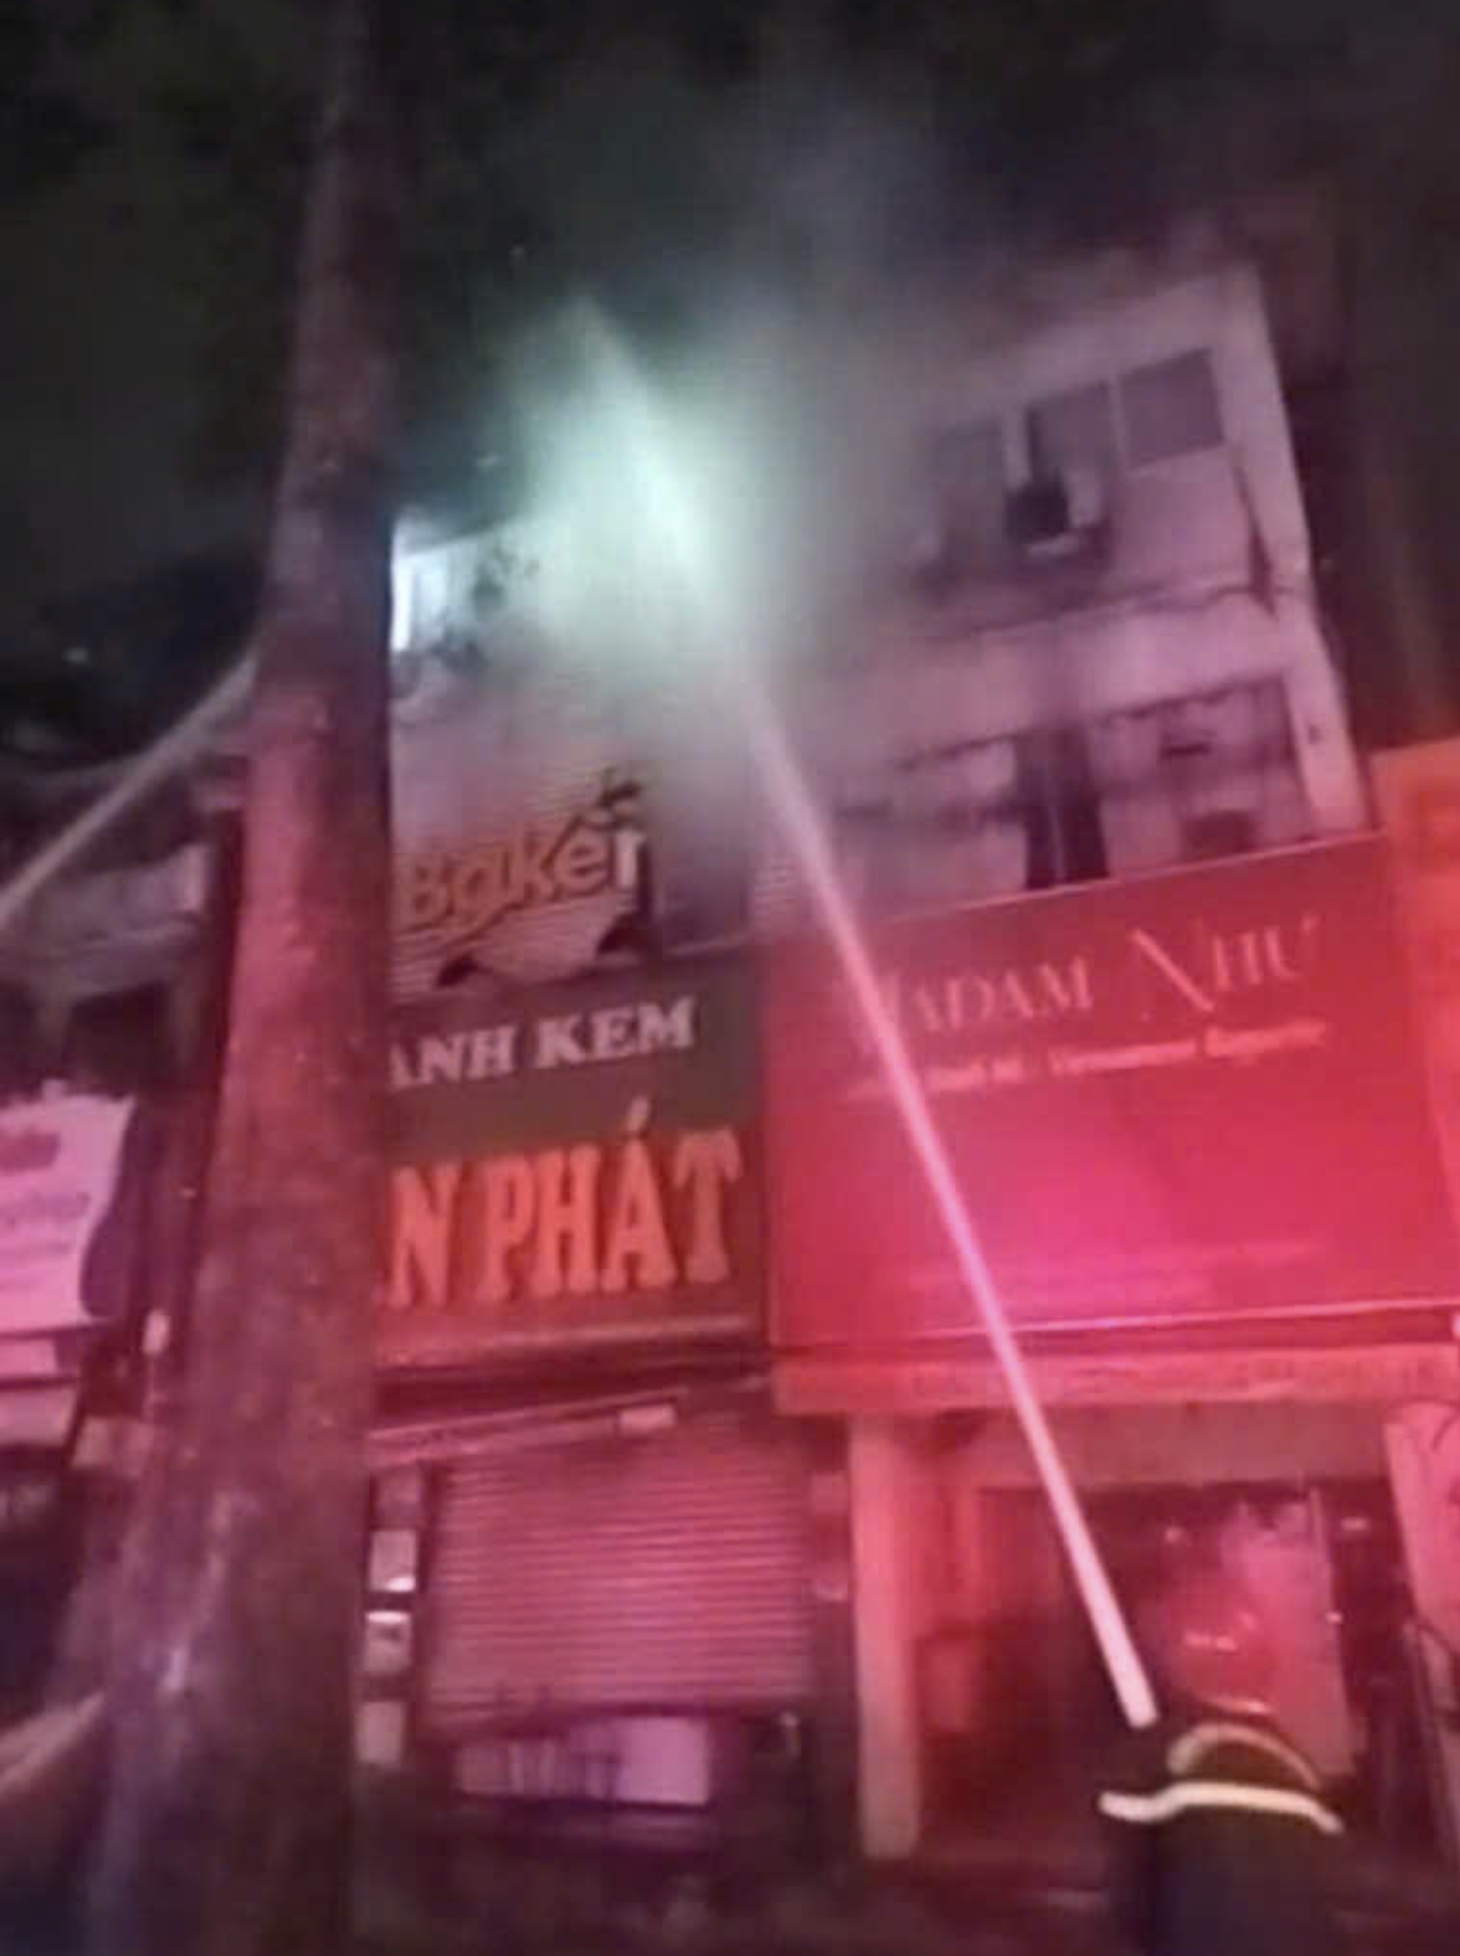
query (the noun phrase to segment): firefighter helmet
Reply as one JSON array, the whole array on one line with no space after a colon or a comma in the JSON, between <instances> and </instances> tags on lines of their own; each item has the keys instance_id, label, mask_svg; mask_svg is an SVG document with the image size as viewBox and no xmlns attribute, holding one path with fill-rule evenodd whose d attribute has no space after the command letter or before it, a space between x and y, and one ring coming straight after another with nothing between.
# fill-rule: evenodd
<instances>
[{"instance_id":1,"label":"firefighter helmet","mask_svg":"<svg viewBox=\"0 0 1460 1956\"><path fill-rule=\"evenodd\" d=\"M1155 1660L1173 1688L1202 1704L1251 1712L1267 1709L1276 1661L1270 1631L1255 1597L1238 1579L1218 1569L1184 1574L1156 1597L1147 1613L1147 1628Z\"/></svg>"}]
</instances>

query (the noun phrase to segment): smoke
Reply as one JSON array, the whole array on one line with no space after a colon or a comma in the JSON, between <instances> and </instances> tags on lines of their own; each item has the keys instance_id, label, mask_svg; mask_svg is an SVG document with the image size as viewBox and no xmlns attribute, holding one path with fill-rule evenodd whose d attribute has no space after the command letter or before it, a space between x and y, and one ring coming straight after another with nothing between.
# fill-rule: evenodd
<instances>
[{"instance_id":1,"label":"smoke","mask_svg":"<svg viewBox=\"0 0 1460 1956\"><path fill-rule=\"evenodd\" d=\"M479 631L495 681L495 704L473 705L469 681L440 665L397 710L399 738L417 722L427 743L464 756L479 744L472 822L491 825L499 801L519 788L528 753L485 732L521 721L530 691L540 794L582 797L610 759L643 782L668 906L722 916L745 898L756 797L744 746L714 703L709 668L728 657L757 666L789 721L835 754L818 687L823 668L861 660L910 509L908 492L923 431L945 409L956 323L944 244L956 212L966 236L972 199L953 199L929 121L905 95L892 113L832 81L815 50L799 46L742 88L697 89L672 67L634 54L565 84L507 145L504 196L529 186L558 262L529 269L558 295L487 366L494 402L482 445L511 458L522 502L489 577ZM448 812L413 788L420 810L398 809L398 823L445 829ZM464 769L409 767L402 749L397 777L434 775L448 801Z\"/></svg>"},{"instance_id":2,"label":"smoke","mask_svg":"<svg viewBox=\"0 0 1460 1956\"><path fill-rule=\"evenodd\" d=\"M875 478L848 465L874 460L868 438L888 432L888 396L868 395L849 343L808 333L804 314L754 289L666 373L649 377L602 313L580 304L567 322L567 386L553 404L536 409L542 489L571 543L588 598L582 621L677 701L673 720L681 751L696 709L713 724L708 746L694 745L697 762L718 750L720 715L729 743L754 766L771 822L830 941L967 1291L971 1317L990 1338L1039 1470L1111 1678L1131 1724L1148 1725L1157 1716L1152 1691L1014 1339L972 1218L913 1065L886 1004L815 797L788 739L770 689L778 664L825 628L854 587L871 516L883 507ZM906 408L910 372L885 368L893 410ZM702 765L692 778L691 807L710 776Z\"/></svg>"},{"instance_id":3,"label":"smoke","mask_svg":"<svg viewBox=\"0 0 1460 1956\"><path fill-rule=\"evenodd\" d=\"M864 661L914 509L911 493L924 432L946 413L967 306L948 303L970 261L949 259L947 236L973 229L967 185L955 200L928 120L903 98L894 114L841 87L801 49L751 88L699 92L672 69L635 59L565 86L519 136L508 171L532 183L563 264L542 282L567 290L495 358L491 446L513 457L524 489L487 635L492 668L554 695L565 731L560 758L541 761L580 794L610 752L646 782L671 902L696 902L700 883L745 887L754 770L714 697L709 668L728 657L757 667L793 726L836 754L819 677L826 667ZM454 697L421 704L466 744L473 738ZM516 773L494 748L478 772L505 780Z\"/></svg>"},{"instance_id":4,"label":"smoke","mask_svg":"<svg viewBox=\"0 0 1460 1956\"><path fill-rule=\"evenodd\" d=\"M568 92L524 151L524 166L554 169L554 194L598 242L580 244L571 298L525 332L502 367L505 414L525 463L527 507L557 533L571 562L578 617L572 633L620 668L684 651L670 568L660 546L664 523L700 526L694 541L748 658L797 662L850 643L876 567L908 513L906 492L920 434L940 407L950 331L943 325L947 254L936 248L948 200L935 146L916 117L892 117L844 95L814 107L808 82L796 66L747 94L705 97L665 72L596 83L590 110ZM622 420L632 392L604 349L616 344L645 382L630 411L653 421L652 445L661 465L658 492L624 477ZM624 164L613 130L653 132Z\"/></svg>"}]
</instances>

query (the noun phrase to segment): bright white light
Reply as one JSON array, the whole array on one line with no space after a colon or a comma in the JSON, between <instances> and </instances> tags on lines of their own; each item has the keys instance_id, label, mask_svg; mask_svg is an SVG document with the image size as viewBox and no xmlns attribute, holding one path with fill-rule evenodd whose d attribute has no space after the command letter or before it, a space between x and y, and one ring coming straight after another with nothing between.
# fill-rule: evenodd
<instances>
[{"instance_id":1,"label":"bright white light","mask_svg":"<svg viewBox=\"0 0 1460 1956\"><path fill-rule=\"evenodd\" d=\"M576 443L561 460L561 481L588 488L575 538L586 552L609 547L617 577L644 578L643 598L679 614L685 641L699 652L707 707L739 727L753 757L767 804L802 876L880 1062L894 1104L968 1292L971 1322L986 1331L1037 1466L1112 1684L1130 1724L1147 1725L1158 1715L1151 1687L1011 1328L976 1228L906 1046L882 995L865 940L841 883L825 827L775 706L750 633L757 618L769 626L770 649L782 649L794 613L786 598L796 579L780 575L792 560L785 546L763 548L765 514L784 512L774 473L721 417L685 410L646 384L623 349L596 317L581 327L592 390L579 434L590 438L576 467Z\"/></svg>"},{"instance_id":2,"label":"bright white light","mask_svg":"<svg viewBox=\"0 0 1460 1956\"><path fill-rule=\"evenodd\" d=\"M413 626L411 602L413 593L413 567L410 556L403 548L398 530L392 542L391 573L391 611L389 645L392 656L410 647Z\"/></svg>"},{"instance_id":3,"label":"bright white light","mask_svg":"<svg viewBox=\"0 0 1460 1956\"><path fill-rule=\"evenodd\" d=\"M649 382L594 310L584 306L571 324L573 383L536 398L527 429L532 465L532 506L560 527L580 639L618 667L671 683L713 641L717 658L733 643L736 658L765 665L815 649L862 539L844 483L854 473L838 446L838 417L828 409L826 377L810 370L804 341L772 317L739 320L717 338L713 353Z\"/></svg>"}]
</instances>

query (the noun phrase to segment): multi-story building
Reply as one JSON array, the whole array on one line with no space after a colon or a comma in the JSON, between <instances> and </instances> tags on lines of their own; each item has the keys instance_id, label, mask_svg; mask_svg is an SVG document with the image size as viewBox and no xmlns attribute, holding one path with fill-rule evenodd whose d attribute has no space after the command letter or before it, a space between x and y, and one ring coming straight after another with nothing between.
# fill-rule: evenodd
<instances>
[{"instance_id":1,"label":"multi-story building","mask_svg":"<svg viewBox=\"0 0 1460 1956\"><path fill-rule=\"evenodd\" d=\"M1000 1827L1027 1810L1060 1824L1032 1850L1047 1860L1081 1843L1081 1733L1102 1744L1114 1713L996 1375L813 935L791 855L700 701L652 698L565 627L549 566L573 540L531 518L403 526L396 560L394 1194L391 1292L382 1320L361 1754L498 1820L578 1814L623 1836L688 1837L728 1820L785 1840L787 1812L810 1813L875 1856L996 1848ZM869 551L871 595L802 658L783 703L813 791L1122 1592L1200 1536L1261 1583L1283 1628L1285 1714L1394 1843L1453 1828L1456 1767L1433 1664L1405 1655L1405 1570L1416 1588L1441 1509L1413 1459L1435 1439L1416 1403L1454 1398L1455 1225L1415 1047L1387 877L1325 627L1263 285L1247 264L1198 241L1168 255L1025 268L951 333L886 459L898 513ZM1426 1751L1429 1792L1393 1763Z\"/></svg>"},{"instance_id":2,"label":"multi-story building","mask_svg":"<svg viewBox=\"0 0 1460 1956\"><path fill-rule=\"evenodd\" d=\"M393 752L397 892L394 1248L390 1304L381 1327L382 1396L362 1752L378 1762L410 1761L434 1787L504 1821L611 1816L616 1833L693 1834L729 1800L763 1806L773 1838L798 1811L819 1662L809 1557L818 1442L772 1414L767 1380L755 976L746 950L743 857L717 852L704 781L690 780L635 702L587 679L534 607L531 570L543 533L531 523L402 551ZM526 562L526 599L502 586Z\"/></svg>"},{"instance_id":3,"label":"multi-story building","mask_svg":"<svg viewBox=\"0 0 1460 1956\"><path fill-rule=\"evenodd\" d=\"M70 872L43 885L0 929L0 1587L0 1699L5 1717L30 1710L43 1691L90 1687L106 1605L97 1579L77 1598L76 1576L105 1572L135 1456L118 1449L140 1398L144 1345L157 1343L188 1291L217 1055L232 848L184 779L160 779L100 834ZM61 607L29 649L14 646L0 697L0 879L10 900L16 873L132 770L135 748L180 709L240 617L238 575L229 568L191 565L132 589L88 595Z\"/></svg>"},{"instance_id":4,"label":"multi-story building","mask_svg":"<svg viewBox=\"0 0 1460 1956\"><path fill-rule=\"evenodd\" d=\"M1183 254L1029 269L976 312L887 459L905 482L864 606L802 662L786 708L849 889L868 924L1071 1457L1122 1582L1201 1534L1261 1581L1284 1625L1286 1712L1336 1778L1363 1781L1381 1827L1401 1835L1422 1806L1382 1766L1424 1711L1401 1673L1397 1532L1384 1451L1405 1445L1395 1401L1453 1391L1454 1234L1404 1003L1377 1003L1398 962L1384 871L1323 617L1277 361L1256 273L1198 241ZM702 997L701 946L737 941L768 987L761 1123L741 1104L733 1179L766 1163L770 1366L784 1428L764 1413L761 1266L743 1261L731 1325L675 1302L692 1257L667 1210L655 1311L603 1310L590 1216L622 1200L597 1154L604 1115L558 1112L536 1167L481 1170L476 1304L451 1313L461 1187L405 1163L399 1342L458 1360L467 1435L505 1349L519 1355L514 1419L545 1402L577 1351L603 1404L532 1449L530 1421L436 1474L435 1553L414 1617L382 1604L397 1641L418 1640L415 1729L508 1803L572 1782L595 1798L690 1811L712 1805L730 1730L780 1730L834 1810L857 1781L862 1843L875 1856L985 1841L1025 1803L1078 1839L1080 1814L1049 1791L1081 1780L1075 1733L1108 1737L1111 1706L968 1301L951 1281L896 1131L885 1131L816 950L785 840L718 779L705 743L552 646L551 604L531 600L532 568L563 541L533 527L412 538L397 566L404 676L395 747L405 1023L436 1028L401 1064L397 1089L475 1095L487 1143L489 1098L639 1076L677 1051L751 1052ZM669 1442L608 1386L687 1392L711 1358L744 1396L732 1458L723 1401Z\"/></svg>"},{"instance_id":5,"label":"multi-story building","mask_svg":"<svg viewBox=\"0 0 1460 1956\"><path fill-rule=\"evenodd\" d=\"M1399 1533L1386 1466L1409 1444L1401 1402L1453 1393L1454 1231L1398 970L1388 884L1322 613L1277 359L1256 270L1197 241L1180 253L1027 269L978 310L888 460L905 482L867 601L827 645L809 645L786 708L852 897L870 926L973 1207L1123 1587L1199 1536L1248 1569L1284 1626L1284 1710L1334 1777L1360 1787L1380 1832L1452 1825L1435 1707L1402 1668ZM749 1048L697 997L703 944L740 940L767 988L762 1107L740 1106L735 1174L765 1168L776 1428L761 1405L761 1270L742 1261L732 1341L672 1293L690 1265L666 1210L659 1312L602 1311L603 1263L570 1269L537 1238L615 1196L563 1101L536 1193L480 1190L480 1240L531 1247L486 1254L491 1313L437 1316L467 1400L475 1361L527 1350L512 1418L544 1399L573 1351L604 1404L527 1452L529 1424L437 1475L433 1570L410 1628L422 1654L416 1727L503 1799L544 1791L575 1746L531 1731L588 1732L596 1798L706 1807L733 1728L781 1730L834 1810L856 1779L862 1846L879 1855L992 1840L1023 1804L1078 1842L1079 1743L1101 1743L1115 1715L968 1299L960 1293L815 949L786 840L707 774L706 745L656 733L630 692L593 687L513 590L553 539L525 527L416 539L398 563L407 691L397 709L397 818L407 1010L459 1030L406 1061L396 1086L503 1095L545 1064L580 1090L667 1060L671 1025L747 1065ZM641 1415L608 1385L689 1392L710 1358L743 1395L732 1448L723 1400L674 1438L625 1438ZM408 1321L446 1258L446 1190L407 1169ZM1434 1813L1385 1766L1420 1728L1432 1743ZM486 603L492 685L468 681ZM548 1020L531 986L572 973L579 989L551 993Z\"/></svg>"},{"instance_id":6,"label":"multi-story building","mask_svg":"<svg viewBox=\"0 0 1460 1956\"><path fill-rule=\"evenodd\" d=\"M1122 1589L1132 1597L1168 1556L1217 1552L1244 1568L1282 1626L1282 1713L1387 1840L1454 1833L1456 1764L1444 1720L1455 1691L1442 1660L1405 1659L1397 1489L1420 1616L1428 1614L1435 1519L1415 1494L1416 1399L1454 1397L1455 1216L1428 1110L1387 878L1317 596L1309 535L1260 280L1241 262L1160 267L1114 258L1004 290L965 357L931 386L946 406L924 432L914 520L887 600L799 692L804 747L838 854L975 1220ZM1090 1756L1110 1739L1116 1713L969 1297L823 951L793 942L767 954L766 1108L776 1401L787 1413L846 1418L848 1543L862 1840L874 1855L1003 1848L1047 1861L1088 1834ZM758 863L754 914L773 937L804 916L790 859L774 842ZM1428 1756L1429 1822L1417 1781L1384 1762Z\"/></svg>"},{"instance_id":7,"label":"multi-story building","mask_svg":"<svg viewBox=\"0 0 1460 1956\"><path fill-rule=\"evenodd\" d=\"M1242 263L1165 276L1120 260L1029 282L980 322L987 337L939 379L938 420L918 432L904 537L890 540L886 597L809 702L807 738L854 890L902 908L1006 895L1351 832L1364 820L1363 792L1330 647L1317 611L1307 526L1258 277Z\"/></svg>"}]
</instances>

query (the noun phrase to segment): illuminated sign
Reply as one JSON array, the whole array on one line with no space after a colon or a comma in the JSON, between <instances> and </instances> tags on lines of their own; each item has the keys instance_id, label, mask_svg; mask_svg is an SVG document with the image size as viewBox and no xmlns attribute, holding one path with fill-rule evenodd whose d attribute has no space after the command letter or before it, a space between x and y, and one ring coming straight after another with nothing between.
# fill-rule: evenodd
<instances>
[{"instance_id":1,"label":"illuminated sign","mask_svg":"<svg viewBox=\"0 0 1460 1956\"><path fill-rule=\"evenodd\" d=\"M528 1351L580 1344L747 1334L758 1326L760 1281L759 1180L755 1129L756 1059L749 973L723 961L683 960L660 969L534 990L530 1005L514 1012L467 994L399 1009L391 1053L395 1141L391 1283L379 1335L387 1363L451 1362L488 1349Z\"/></svg>"},{"instance_id":2,"label":"illuminated sign","mask_svg":"<svg viewBox=\"0 0 1460 1956\"><path fill-rule=\"evenodd\" d=\"M1383 843L1367 838L905 920L874 932L873 956L1013 1315L1026 1325L1092 1327L1181 1319L1320 1311L1452 1297L1460 1285L1455 1240L1416 1053ZM778 1344L790 1349L887 1347L978 1332L886 1092L823 947L806 941L772 952L766 995L768 1188Z\"/></svg>"},{"instance_id":3,"label":"illuminated sign","mask_svg":"<svg viewBox=\"0 0 1460 1956\"><path fill-rule=\"evenodd\" d=\"M48 1332L93 1323L95 1316L85 1279L88 1255L117 1193L132 1101L68 1095L0 1109L0 1334Z\"/></svg>"}]
</instances>

